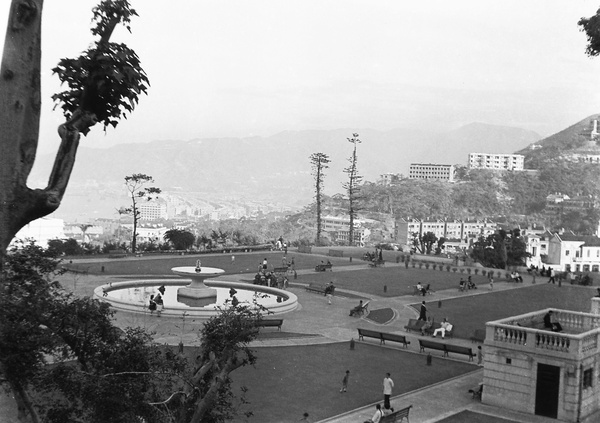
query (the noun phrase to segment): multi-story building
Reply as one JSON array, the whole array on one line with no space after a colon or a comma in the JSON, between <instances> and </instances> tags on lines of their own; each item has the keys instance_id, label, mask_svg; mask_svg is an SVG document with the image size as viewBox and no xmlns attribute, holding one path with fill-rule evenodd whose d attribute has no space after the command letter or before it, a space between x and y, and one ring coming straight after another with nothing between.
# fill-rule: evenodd
<instances>
[{"instance_id":1,"label":"multi-story building","mask_svg":"<svg viewBox=\"0 0 600 423\"><path fill-rule=\"evenodd\" d=\"M454 181L454 174L455 172L454 165L438 164L432 164L412 163L409 168L409 179L434 180L438 180L452 182Z\"/></svg>"},{"instance_id":2,"label":"multi-story building","mask_svg":"<svg viewBox=\"0 0 600 423\"><path fill-rule=\"evenodd\" d=\"M384 186L388 186L392 185L396 183L401 179L402 179L402 175L400 174L391 173L387 173L385 174L381 174L377 182L380 185Z\"/></svg>"},{"instance_id":3,"label":"multi-story building","mask_svg":"<svg viewBox=\"0 0 600 423\"><path fill-rule=\"evenodd\" d=\"M567 213L573 211L585 211L591 209L595 206L594 198L590 196L580 196L570 197L564 194L557 193L555 194L551 194L546 197L545 213L556 215L562 213Z\"/></svg>"},{"instance_id":4,"label":"multi-story building","mask_svg":"<svg viewBox=\"0 0 600 423\"><path fill-rule=\"evenodd\" d=\"M349 238L350 221L348 217L325 216L321 219L322 231L326 233L333 242L348 242ZM371 231L363 225L368 222L368 220L362 219L354 219L354 232L353 236L354 245L359 246L364 246L368 241Z\"/></svg>"},{"instance_id":5,"label":"multi-story building","mask_svg":"<svg viewBox=\"0 0 600 423\"><path fill-rule=\"evenodd\" d=\"M502 154L480 153L469 153L469 169L482 169L505 170L510 170L519 171L524 170L524 156L517 154Z\"/></svg>"},{"instance_id":6,"label":"multi-story building","mask_svg":"<svg viewBox=\"0 0 600 423\"><path fill-rule=\"evenodd\" d=\"M428 232L432 232L438 238L444 237L449 240L454 240L453 244L460 245L461 248L469 245L470 241L474 241L480 236L488 237L487 236L494 233L497 227L496 223L486 220L436 220L400 219L396 221L395 230L395 240L402 245L411 246L414 232L421 236Z\"/></svg>"},{"instance_id":7,"label":"multi-story building","mask_svg":"<svg viewBox=\"0 0 600 423\"><path fill-rule=\"evenodd\" d=\"M556 270L564 271L587 272L600 272L600 238L593 236L580 236L569 234L555 234L549 239L546 264Z\"/></svg>"},{"instance_id":8,"label":"multi-story building","mask_svg":"<svg viewBox=\"0 0 600 423\"><path fill-rule=\"evenodd\" d=\"M29 223L19 230L12 242L18 239L23 240L32 239L39 245L46 248L49 240L58 239L65 239L66 237L64 233L64 221L61 219L49 218L45 217L43 218L37 219Z\"/></svg>"},{"instance_id":9,"label":"multi-story building","mask_svg":"<svg viewBox=\"0 0 600 423\"><path fill-rule=\"evenodd\" d=\"M148 201L150 202L143 201L139 202L137 206L140 213L140 220L145 221L151 221L161 219L168 219L167 204L163 200L159 199L158 200Z\"/></svg>"}]
</instances>

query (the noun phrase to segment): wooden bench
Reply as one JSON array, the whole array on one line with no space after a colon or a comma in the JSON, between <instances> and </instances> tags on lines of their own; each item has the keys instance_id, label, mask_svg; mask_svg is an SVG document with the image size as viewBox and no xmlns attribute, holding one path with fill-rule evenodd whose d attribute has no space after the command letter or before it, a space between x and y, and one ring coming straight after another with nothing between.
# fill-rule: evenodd
<instances>
[{"instance_id":1,"label":"wooden bench","mask_svg":"<svg viewBox=\"0 0 600 423\"><path fill-rule=\"evenodd\" d=\"M374 331L366 329L358 328L359 340L364 340L364 337L369 337L377 339L381 340L380 341L380 346L383 342L383 341L381 337L381 332Z\"/></svg>"},{"instance_id":2,"label":"wooden bench","mask_svg":"<svg viewBox=\"0 0 600 423\"><path fill-rule=\"evenodd\" d=\"M374 260L369 262L369 266L372 267L384 266L385 264L385 260Z\"/></svg>"},{"instance_id":3,"label":"wooden bench","mask_svg":"<svg viewBox=\"0 0 600 423\"><path fill-rule=\"evenodd\" d=\"M485 340L486 335L486 331L482 329L476 329L473 334L470 338L471 341L474 342L479 342L483 343Z\"/></svg>"},{"instance_id":4,"label":"wooden bench","mask_svg":"<svg viewBox=\"0 0 600 423\"><path fill-rule=\"evenodd\" d=\"M122 250L109 250L109 253L108 258L123 258L127 256L127 255L126 251Z\"/></svg>"},{"instance_id":5,"label":"wooden bench","mask_svg":"<svg viewBox=\"0 0 600 423\"><path fill-rule=\"evenodd\" d=\"M405 348L407 348L411 341L407 341L406 336L402 335L387 333L381 333L381 339L383 344L385 344L385 341L392 341L402 343Z\"/></svg>"},{"instance_id":6,"label":"wooden bench","mask_svg":"<svg viewBox=\"0 0 600 423\"><path fill-rule=\"evenodd\" d=\"M306 291L318 292L319 293L324 294L325 292L325 285L323 285L315 283L310 283L306 288L305 286Z\"/></svg>"},{"instance_id":7,"label":"wooden bench","mask_svg":"<svg viewBox=\"0 0 600 423\"><path fill-rule=\"evenodd\" d=\"M442 351L444 357L448 357L449 352L466 355L469 357L469 361L473 361L474 354L473 353L472 348L455 345L448 344L425 340L419 339L420 348L420 352L425 352L425 348L433 349Z\"/></svg>"},{"instance_id":8,"label":"wooden bench","mask_svg":"<svg viewBox=\"0 0 600 423\"><path fill-rule=\"evenodd\" d=\"M277 327L280 332L281 328L281 327L283 323L283 319L263 319L258 322L258 327Z\"/></svg>"},{"instance_id":9,"label":"wooden bench","mask_svg":"<svg viewBox=\"0 0 600 423\"><path fill-rule=\"evenodd\" d=\"M368 306L370 301L366 301L368 302L363 303L362 307L359 308L358 306L350 310L350 314L349 315L353 317L354 316L360 317L361 316L368 312Z\"/></svg>"},{"instance_id":10,"label":"wooden bench","mask_svg":"<svg viewBox=\"0 0 600 423\"><path fill-rule=\"evenodd\" d=\"M328 270L332 271L332 266L334 266L330 263L326 263L328 264L319 264L316 266L315 267L315 271L319 272Z\"/></svg>"},{"instance_id":11,"label":"wooden bench","mask_svg":"<svg viewBox=\"0 0 600 423\"><path fill-rule=\"evenodd\" d=\"M410 406L394 412L386 416L384 416L380 419L380 423L400 423L406 418L407 423L409 422L409 412L412 405L410 405Z\"/></svg>"},{"instance_id":12,"label":"wooden bench","mask_svg":"<svg viewBox=\"0 0 600 423\"><path fill-rule=\"evenodd\" d=\"M413 331L420 332L422 327L423 327L426 322L422 320L413 319L409 319L409 320L408 324L403 328L410 332Z\"/></svg>"},{"instance_id":13,"label":"wooden bench","mask_svg":"<svg viewBox=\"0 0 600 423\"><path fill-rule=\"evenodd\" d=\"M469 361L473 361L473 359L474 355L471 347L467 347L454 345L450 344L445 344L446 350L446 356L448 356L448 353L452 352L453 353L466 355L469 357Z\"/></svg>"},{"instance_id":14,"label":"wooden bench","mask_svg":"<svg viewBox=\"0 0 600 423\"><path fill-rule=\"evenodd\" d=\"M276 273L287 273L289 268L287 266L285 267L278 267L274 268L273 272Z\"/></svg>"},{"instance_id":15,"label":"wooden bench","mask_svg":"<svg viewBox=\"0 0 600 423\"><path fill-rule=\"evenodd\" d=\"M437 329L441 328L441 323L434 323L434 325L426 330L426 334L433 335L434 331ZM452 330L450 331L446 331L444 335L444 337L448 337L452 338L454 333L456 329L456 325L452 325Z\"/></svg>"}]
</instances>

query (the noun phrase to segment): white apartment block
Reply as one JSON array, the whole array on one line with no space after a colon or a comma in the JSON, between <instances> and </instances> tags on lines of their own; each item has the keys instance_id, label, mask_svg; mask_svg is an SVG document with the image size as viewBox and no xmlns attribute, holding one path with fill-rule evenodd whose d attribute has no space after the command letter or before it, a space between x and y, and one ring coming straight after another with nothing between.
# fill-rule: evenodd
<instances>
[{"instance_id":1,"label":"white apartment block","mask_svg":"<svg viewBox=\"0 0 600 423\"><path fill-rule=\"evenodd\" d=\"M140 213L140 220L145 221L151 221L161 219L168 219L167 204L163 201L151 201L147 202L143 201L140 201L137 206Z\"/></svg>"},{"instance_id":2,"label":"white apartment block","mask_svg":"<svg viewBox=\"0 0 600 423\"><path fill-rule=\"evenodd\" d=\"M421 236L428 232L432 232L438 238L444 237L448 240L460 240L461 244L468 245L471 240L475 240L480 236L486 237L494 233L497 227L496 223L485 220L425 220L411 219L409 220L401 219L396 221L395 234L395 238L397 242L403 245L412 245L413 233L417 233Z\"/></svg>"},{"instance_id":3,"label":"white apartment block","mask_svg":"<svg viewBox=\"0 0 600 423\"><path fill-rule=\"evenodd\" d=\"M516 154L501 154L479 153L469 153L469 169L482 169L505 170L509 170L520 171L524 170L524 156Z\"/></svg>"},{"instance_id":4,"label":"white apartment block","mask_svg":"<svg viewBox=\"0 0 600 423\"><path fill-rule=\"evenodd\" d=\"M556 270L564 271L587 272L600 272L600 238L592 236L581 236L562 234L554 234L554 236L550 239L546 264Z\"/></svg>"},{"instance_id":5,"label":"white apartment block","mask_svg":"<svg viewBox=\"0 0 600 423\"><path fill-rule=\"evenodd\" d=\"M453 165L439 164L434 164L412 163L409 168L409 179L434 180L438 180L452 182L454 181L454 176L455 170Z\"/></svg>"},{"instance_id":6,"label":"white apartment block","mask_svg":"<svg viewBox=\"0 0 600 423\"><path fill-rule=\"evenodd\" d=\"M324 216L321 220L322 230L327 233L331 240L335 242L347 242L349 238L349 232L350 222L348 217ZM362 226L368 221L359 219L354 219L354 244L358 246L364 246L368 239L371 232L372 231Z\"/></svg>"}]
</instances>

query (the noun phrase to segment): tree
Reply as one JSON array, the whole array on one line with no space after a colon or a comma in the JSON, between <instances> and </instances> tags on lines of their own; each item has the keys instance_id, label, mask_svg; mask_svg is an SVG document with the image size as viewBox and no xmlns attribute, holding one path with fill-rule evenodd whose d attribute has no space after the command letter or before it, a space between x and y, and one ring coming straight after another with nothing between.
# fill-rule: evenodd
<instances>
[{"instance_id":1,"label":"tree","mask_svg":"<svg viewBox=\"0 0 600 423\"><path fill-rule=\"evenodd\" d=\"M313 177L315 178L315 192L316 214L317 231L316 236L316 244L320 246L321 242L322 222L321 223L322 203L322 196L324 172L329 166L330 160L328 155L323 153L313 153L310 157Z\"/></svg>"},{"instance_id":2,"label":"tree","mask_svg":"<svg viewBox=\"0 0 600 423\"><path fill-rule=\"evenodd\" d=\"M126 112L132 112L141 93L147 93L148 80L134 51L123 44L110 41L114 30L119 23L130 29L130 20L136 13L127 0L103 0L93 11L92 35L96 38L91 47L75 59L62 59L53 71L68 89L52 97L62 108L66 121L57 128L61 141L47 186L43 189L31 189L27 187L27 179L34 164L39 137L40 103L41 24L43 0L12 0L0 71L0 169L0 267L9 244L19 229L35 219L48 215L57 209L61 202L73 168L81 134L86 135L97 122L115 127L121 118L126 118Z\"/></svg>"},{"instance_id":3,"label":"tree","mask_svg":"<svg viewBox=\"0 0 600 423\"><path fill-rule=\"evenodd\" d=\"M426 232L421 238L421 242L424 247L426 255L427 254L431 254L432 249L434 244L436 243L438 239L436 235L432 232Z\"/></svg>"},{"instance_id":4,"label":"tree","mask_svg":"<svg viewBox=\"0 0 600 423\"><path fill-rule=\"evenodd\" d=\"M138 207L138 200L145 199L148 201L154 200L161 191L158 187L147 187L144 185L155 182L151 176L139 173L141 174L134 174L125 177L125 184L132 202L132 207L123 209L125 213L130 214L133 218L133 226L131 250L134 255L136 253L137 237L137 228L139 220L141 216L141 212Z\"/></svg>"},{"instance_id":5,"label":"tree","mask_svg":"<svg viewBox=\"0 0 600 423\"><path fill-rule=\"evenodd\" d=\"M155 394L171 388L171 383L155 374L174 374L182 364L175 356L151 343L150 335L139 329L119 330L113 326L109 305L87 297L78 298L63 290L54 277L58 272L59 261L51 250L45 250L32 243L15 245L7 254L2 276L4 281L0 288L0 382L12 392L18 405L20 419L35 422L123 422L138 421L141 416L149 422L163 421L156 409L148 403L157 398Z\"/></svg>"},{"instance_id":6,"label":"tree","mask_svg":"<svg viewBox=\"0 0 600 423\"><path fill-rule=\"evenodd\" d=\"M354 224L359 208L358 204L360 191L360 184L362 180L362 176L359 175L357 165L357 144L361 143L357 133L353 133L353 137L346 140L353 144L353 152L350 158L348 160L349 166L343 170L348 176L348 182L344 183L343 187L346 191L348 202L349 228L349 232L348 241L350 246L354 245Z\"/></svg>"},{"instance_id":7,"label":"tree","mask_svg":"<svg viewBox=\"0 0 600 423\"><path fill-rule=\"evenodd\" d=\"M171 229L166 231L163 237L165 241L171 242L176 250L187 250L193 245L195 240L195 236L190 232L185 230L175 229Z\"/></svg>"},{"instance_id":8,"label":"tree","mask_svg":"<svg viewBox=\"0 0 600 423\"><path fill-rule=\"evenodd\" d=\"M482 236L474 243L471 253L472 258L487 267L506 269L510 266L521 266L530 255L526 250L526 244L520 235L520 229L514 229L508 232L502 229L493 234L489 235L486 239Z\"/></svg>"}]
</instances>

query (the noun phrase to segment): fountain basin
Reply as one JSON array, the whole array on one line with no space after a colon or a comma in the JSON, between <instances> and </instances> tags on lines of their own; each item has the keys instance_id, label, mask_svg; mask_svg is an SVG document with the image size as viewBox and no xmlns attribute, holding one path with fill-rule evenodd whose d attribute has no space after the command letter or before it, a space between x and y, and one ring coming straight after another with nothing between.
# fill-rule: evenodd
<instances>
[{"instance_id":1,"label":"fountain basin","mask_svg":"<svg viewBox=\"0 0 600 423\"><path fill-rule=\"evenodd\" d=\"M298 306L298 299L296 295L290 292L276 288L257 285L241 282L232 282L211 280L202 282L215 293L215 302L202 306L196 306L183 303L178 301L171 303L170 296L176 293L176 288L181 288L187 281L176 279L164 279L138 280L110 283L97 287L94 291L94 298L109 303L116 311L149 314L148 305L150 295L158 293L157 288L161 285L168 287L165 294L165 307L160 316L165 317L181 317L185 312L186 316L202 319L208 319L220 313L219 307L223 307L222 302L217 302L217 297L226 298L231 287L237 291L236 297L242 302L246 300L248 292L251 298L255 293L269 295L274 299L261 304L268 310L263 313L277 315L286 313L295 310ZM118 295L119 291L130 290L131 294L125 295ZM223 289L223 293L218 293L219 289Z\"/></svg>"},{"instance_id":2,"label":"fountain basin","mask_svg":"<svg viewBox=\"0 0 600 423\"><path fill-rule=\"evenodd\" d=\"M175 267L170 270L176 275L191 279L191 283L189 285L178 288L178 295L184 297L198 300L203 299L211 299L216 298L217 294L215 289L208 287L204 282L209 278L216 277L224 273L223 269L208 267L201 267L201 271L197 271L195 267L191 266L184 266L180 267Z\"/></svg>"}]
</instances>

